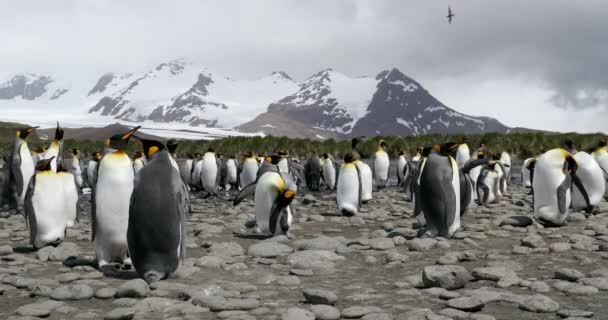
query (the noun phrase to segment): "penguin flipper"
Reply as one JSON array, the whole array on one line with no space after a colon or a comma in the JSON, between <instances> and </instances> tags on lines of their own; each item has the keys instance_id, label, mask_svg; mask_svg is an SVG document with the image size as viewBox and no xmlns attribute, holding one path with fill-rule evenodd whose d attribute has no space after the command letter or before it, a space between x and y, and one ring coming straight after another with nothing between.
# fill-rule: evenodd
<instances>
[{"instance_id":1,"label":"penguin flipper","mask_svg":"<svg viewBox=\"0 0 608 320\"><path fill-rule=\"evenodd\" d=\"M35 186L36 174L31 179L28 188L24 202L24 213L26 224L30 234L30 242L34 248L36 248L35 241L37 234L37 222L35 212L32 201L32 198L34 194Z\"/></svg>"},{"instance_id":2,"label":"penguin flipper","mask_svg":"<svg viewBox=\"0 0 608 320\"><path fill-rule=\"evenodd\" d=\"M561 214L563 215L568 213L568 208L566 204L566 197L572 184L572 176L567 174L565 178L562 182L557 189L557 196L558 208Z\"/></svg>"},{"instance_id":3,"label":"penguin flipper","mask_svg":"<svg viewBox=\"0 0 608 320\"><path fill-rule=\"evenodd\" d=\"M180 239L179 250L180 248L179 255L179 261L184 262L186 254L185 252L186 248L185 243L186 230L185 226L186 222L184 208L184 202L183 204L184 198L182 192L178 192L176 197L177 207L178 223L180 230Z\"/></svg>"},{"instance_id":4,"label":"penguin flipper","mask_svg":"<svg viewBox=\"0 0 608 320\"><path fill-rule=\"evenodd\" d=\"M255 190L256 188L257 182L254 182L243 188L237 195L233 201L233 206L236 206L246 198L255 194Z\"/></svg>"}]
</instances>

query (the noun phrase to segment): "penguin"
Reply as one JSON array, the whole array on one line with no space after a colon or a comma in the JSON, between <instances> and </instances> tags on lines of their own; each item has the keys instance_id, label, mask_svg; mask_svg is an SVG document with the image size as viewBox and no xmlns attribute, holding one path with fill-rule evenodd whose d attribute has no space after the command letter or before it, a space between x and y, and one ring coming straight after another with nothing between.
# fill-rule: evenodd
<instances>
[{"instance_id":1,"label":"penguin","mask_svg":"<svg viewBox=\"0 0 608 320\"><path fill-rule=\"evenodd\" d=\"M258 170L258 163L257 159L253 154L249 152L244 155L244 159L242 163L242 168L240 174L240 184L241 190L254 182L255 182Z\"/></svg>"},{"instance_id":2,"label":"penguin","mask_svg":"<svg viewBox=\"0 0 608 320\"><path fill-rule=\"evenodd\" d=\"M140 125L122 134L116 134L106 141L106 152L101 159L97 167L97 174L95 192L93 196L92 213L92 238L95 244L95 251L99 269L112 263L131 264L127 256L127 230L129 214L129 206L135 178L132 161L125 151L130 139L140 127Z\"/></svg>"},{"instance_id":3,"label":"penguin","mask_svg":"<svg viewBox=\"0 0 608 320\"><path fill-rule=\"evenodd\" d=\"M60 126L57 121L57 126L55 132L55 137L53 141L47 150L42 154L42 159L49 159L54 156L54 161L50 164L53 172L57 172L57 165L63 162L63 148L64 140L63 142L64 134L64 129Z\"/></svg>"},{"instance_id":4,"label":"penguin","mask_svg":"<svg viewBox=\"0 0 608 320\"><path fill-rule=\"evenodd\" d=\"M216 155L217 159L219 174L218 189L225 189L227 194L228 192L226 187L228 173L226 161L227 163L227 161L221 153L217 153Z\"/></svg>"},{"instance_id":5,"label":"penguin","mask_svg":"<svg viewBox=\"0 0 608 320\"><path fill-rule=\"evenodd\" d=\"M73 176L75 180L76 185L78 189L82 188L83 183L82 172L80 162L80 154L78 149L74 148L72 151L72 159L70 167L70 171Z\"/></svg>"},{"instance_id":6,"label":"penguin","mask_svg":"<svg viewBox=\"0 0 608 320\"><path fill-rule=\"evenodd\" d=\"M527 188L531 188L532 184L531 181L531 174L529 169L528 171L528 164L535 158L526 158L522 164L521 169L522 181L522 185Z\"/></svg>"},{"instance_id":7,"label":"penguin","mask_svg":"<svg viewBox=\"0 0 608 320\"><path fill-rule=\"evenodd\" d=\"M128 224L126 237L129 255L136 272L149 284L166 278L176 270L185 257L185 246L186 226L183 182L179 172L174 169L173 158L163 144L157 141L141 139L148 164L140 170L138 179L134 186L128 211Z\"/></svg>"},{"instance_id":8,"label":"penguin","mask_svg":"<svg viewBox=\"0 0 608 320\"><path fill-rule=\"evenodd\" d=\"M380 140L378 148L374 155L373 168L374 179L379 190L386 188L388 181L388 177L390 165L389 157L385 150L386 146L385 142L382 140Z\"/></svg>"},{"instance_id":9,"label":"penguin","mask_svg":"<svg viewBox=\"0 0 608 320\"><path fill-rule=\"evenodd\" d=\"M166 142L165 146L167 151L171 157L173 167L179 171L180 170L177 161L177 155L176 151L178 146L179 146L179 141L175 139L170 139Z\"/></svg>"},{"instance_id":10,"label":"penguin","mask_svg":"<svg viewBox=\"0 0 608 320\"><path fill-rule=\"evenodd\" d=\"M500 163L495 161L493 161L487 165L483 166L476 183L476 188L477 198L480 205L495 204L499 203L502 199L504 192L503 186L504 173Z\"/></svg>"},{"instance_id":11,"label":"penguin","mask_svg":"<svg viewBox=\"0 0 608 320\"><path fill-rule=\"evenodd\" d=\"M500 161L505 171L505 184L508 185L510 181L511 177L511 169L512 163L510 155L506 151L502 151L500 158Z\"/></svg>"},{"instance_id":12,"label":"penguin","mask_svg":"<svg viewBox=\"0 0 608 320\"><path fill-rule=\"evenodd\" d=\"M203 156L202 160L201 177L202 186L205 191L211 194L218 194L218 190L221 176L221 169L220 165L219 160L216 156L213 146L210 146L207 152Z\"/></svg>"},{"instance_id":13,"label":"penguin","mask_svg":"<svg viewBox=\"0 0 608 320\"><path fill-rule=\"evenodd\" d=\"M592 154L592 156L598 164L602 170L606 183L606 192L604 197L608 202L608 150L606 147L606 140L602 140Z\"/></svg>"},{"instance_id":14,"label":"penguin","mask_svg":"<svg viewBox=\"0 0 608 320\"><path fill-rule=\"evenodd\" d=\"M9 194L10 196L9 187L10 173L8 165L3 165L0 169L0 207L3 207L10 204L10 199Z\"/></svg>"},{"instance_id":15,"label":"penguin","mask_svg":"<svg viewBox=\"0 0 608 320\"><path fill-rule=\"evenodd\" d=\"M462 169L469 178L471 182L472 186L473 193L473 200L478 200L477 194L476 189L477 191L477 181L482 169L483 165L487 164L489 161L485 159L485 156L483 152L479 151L479 152L473 154L474 156L465 165Z\"/></svg>"},{"instance_id":16,"label":"penguin","mask_svg":"<svg viewBox=\"0 0 608 320\"><path fill-rule=\"evenodd\" d=\"M417 148L414 156L413 156L411 160L415 162L416 162L420 161L423 149L424 148L421 147Z\"/></svg>"},{"instance_id":17,"label":"penguin","mask_svg":"<svg viewBox=\"0 0 608 320\"><path fill-rule=\"evenodd\" d=\"M273 155L269 159L265 161L259 172L255 182L242 189L233 201L234 206L238 205L244 198L254 193L256 223L260 232L268 236L273 236L285 234L289 231L295 212L292 202L297 193L297 187L295 180L291 174L283 172L279 169L278 164L281 158L277 155Z\"/></svg>"},{"instance_id":18,"label":"penguin","mask_svg":"<svg viewBox=\"0 0 608 320\"><path fill-rule=\"evenodd\" d=\"M574 211L585 210L586 213L597 213L599 210L598 205L604 196L606 191L606 179L603 170L590 154L582 151L578 151L573 156L578 165L578 170L576 171L576 175L580 180L581 184L575 184L572 188L572 207Z\"/></svg>"},{"instance_id":19,"label":"penguin","mask_svg":"<svg viewBox=\"0 0 608 320\"><path fill-rule=\"evenodd\" d=\"M349 152L344 156L344 162L341 167L336 188L336 199L338 207L338 211L344 216L353 216L357 214L360 208L362 200L361 196L362 194L362 184L361 175L358 167L354 164L355 158L353 154Z\"/></svg>"},{"instance_id":20,"label":"penguin","mask_svg":"<svg viewBox=\"0 0 608 320\"><path fill-rule=\"evenodd\" d=\"M490 160L491 156L491 155L488 151L485 142L481 142L479 145L479 146L474 152L474 154L483 154L485 159Z\"/></svg>"},{"instance_id":21,"label":"penguin","mask_svg":"<svg viewBox=\"0 0 608 320\"><path fill-rule=\"evenodd\" d=\"M397 172L398 184L401 188L403 186L405 178L407 174L406 172L408 168L407 167L407 160L405 156L405 152L404 151L400 151L398 156L397 168Z\"/></svg>"},{"instance_id":22,"label":"penguin","mask_svg":"<svg viewBox=\"0 0 608 320\"><path fill-rule=\"evenodd\" d=\"M238 166L239 166L235 156L234 155L230 155L229 159L227 159L226 164L227 175L226 184L226 189L233 189L238 190Z\"/></svg>"},{"instance_id":23,"label":"penguin","mask_svg":"<svg viewBox=\"0 0 608 320\"><path fill-rule=\"evenodd\" d=\"M101 153L97 152L93 152L87 166L87 180L90 188L93 190L96 184L97 166L101 158Z\"/></svg>"},{"instance_id":24,"label":"penguin","mask_svg":"<svg viewBox=\"0 0 608 320\"><path fill-rule=\"evenodd\" d=\"M30 180L34 173L35 166L25 138L38 127L28 127L17 131L13 146L9 170L9 192L11 207L17 210L17 213L21 213L23 208L24 201Z\"/></svg>"},{"instance_id":25,"label":"penguin","mask_svg":"<svg viewBox=\"0 0 608 320\"><path fill-rule=\"evenodd\" d=\"M37 148L31 150L32 159L34 164L37 164L42 158L44 151L41 150L43 149Z\"/></svg>"},{"instance_id":26,"label":"penguin","mask_svg":"<svg viewBox=\"0 0 608 320\"><path fill-rule=\"evenodd\" d=\"M306 186L309 191L320 191L320 186L321 174L323 170L322 163L321 165L321 160L318 156L316 152L313 152L307 160L304 167L305 175Z\"/></svg>"},{"instance_id":27,"label":"penguin","mask_svg":"<svg viewBox=\"0 0 608 320\"><path fill-rule=\"evenodd\" d=\"M202 172L203 164L202 156L201 155L197 153L194 161L193 162L193 166L191 176L191 187L195 189L202 189L202 183L201 176Z\"/></svg>"},{"instance_id":28,"label":"penguin","mask_svg":"<svg viewBox=\"0 0 608 320\"><path fill-rule=\"evenodd\" d=\"M460 218L466 210L467 195L470 195L470 184L465 184L461 182L464 175L458 167L456 160L449 155L458 146L455 144L447 144L441 147L437 146L429 149L427 154L422 155L417 183L419 188L416 194L417 211L421 211L426 225L426 234L432 237L439 236L450 239L461 226Z\"/></svg>"},{"instance_id":29,"label":"penguin","mask_svg":"<svg viewBox=\"0 0 608 320\"><path fill-rule=\"evenodd\" d=\"M372 199L373 179L373 174L371 169L369 165L360 160L360 155L357 150L356 147L363 137L356 137L351 140L351 144L352 152L356 159L354 162L358 168L361 176L362 185L361 190L361 203L365 204Z\"/></svg>"},{"instance_id":30,"label":"penguin","mask_svg":"<svg viewBox=\"0 0 608 320\"><path fill-rule=\"evenodd\" d=\"M139 151L137 151L134 156L133 165L134 176L137 176L138 172L145 166L146 162L145 156Z\"/></svg>"},{"instance_id":31,"label":"penguin","mask_svg":"<svg viewBox=\"0 0 608 320\"><path fill-rule=\"evenodd\" d=\"M192 155L193 154L188 154L186 159L179 159L177 162L180 174L184 183L187 186L191 186L192 169L193 171L194 159Z\"/></svg>"},{"instance_id":32,"label":"penguin","mask_svg":"<svg viewBox=\"0 0 608 320\"><path fill-rule=\"evenodd\" d=\"M414 201L415 183L417 179L418 175L419 161L410 160L406 162L403 175L404 175L404 179L402 184L405 195L405 201L410 202Z\"/></svg>"},{"instance_id":33,"label":"penguin","mask_svg":"<svg viewBox=\"0 0 608 320\"><path fill-rule=\"evenodd\" d=\"M277 165L278 166L280 171L282 172L291 173L290 167L289 166L289 162L287 157L289 152L282 150L276 152L277 155L280 156L280 159Z\"/></svg>"},{"instance_id":34,"label":"penguin","mask_svg":"<svg viewBox=\"0 0 608 320\"><path fill-rule=\"evenodd\" d=\"M62 242L66 235L67 221L67 217L64 211L65 207L64 197L61 180L52 169L51 164L54 159L54 155L50 158L41 160L36 165L37 172L31 179L27 188L24 207L26 222L30 235L30 244L36 249L49 245L57 245Z\"/></svg>"},{"instance_id":35,"label":"penguin","mask_svg":"<svg viewBox=\"0 0 608 320\"><path fill-rule=\"evenodd\" d=\"M338 174L338 170L336 170L336 166L333 160L326 152L323 156L323 165L322 169L323 175L323 179L325 183L328 190L334 190L337 180Z\"/></svg>"},{"instance_id":36,"label":"penguin","mask_svg":"<svg viewBox=\"0 0 608 320\"><path fill-rule=\"evenodd\" d=\"M468 161L471 159L470 153L471 155L470 150L466 142L467 142L466 138L464 138L462 143L458 145L456 152L456 160L459 168L463 168Z\"/></svg>"},{"instance_id":37,"label":"penguin","mask_svg":"<svg viewBox=\"0 0 608 320\"><path fill-rule=\"evenodd\" d=\"M77 178L71 173L66 170L63 163L58 163L56 176L59 181L62 192L62 196L61 199L64 204L64 212L66 219L66 226L69 228L73 227L79 220L79 212L78 203L79 195L77 182Z\"/></svg>"},{"instance_id":38,"label":"penguin","mask_svg":"<svg viewBox=\"0 0 608 320\"><path fill-rule=\"evenodd\" d=\"M559 226L564 225L569 214L569 209L571 205L571 187L576 177L576 172L578 168L578 164L571 154L565 149L558 148L545 152L535 160L530 161L529 166L533 163L534 167L532 183L534 207L534 217L539 223L549 226Z\"/></svg>"}]
</instances>

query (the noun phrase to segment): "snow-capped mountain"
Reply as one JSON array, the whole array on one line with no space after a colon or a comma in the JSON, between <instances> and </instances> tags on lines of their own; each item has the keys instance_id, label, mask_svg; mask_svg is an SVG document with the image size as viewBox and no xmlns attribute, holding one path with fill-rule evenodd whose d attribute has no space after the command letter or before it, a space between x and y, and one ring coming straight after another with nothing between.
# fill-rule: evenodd
<instances>
[{"instance_id":1,"label":"snow-capped mountain","mask_svg":"<svg viewBox=\"0 0 608 320\"><path fill-rule=\"evenodd\" d=\"M183 60L175 60L160 64L142 72L112 73L76 79L59 75L27 74L14 75L0 85L0 107L3 111L0 120L20 121L32 124L46 124L59 120L68 126L104 126L110 123L141 124L148 129L167 133L182 130L205 133L205 137L213 137L257 133L315 138L344 138L356 135L417 135L431 133L467 133L504 132L509 129L492 118L467 116L447 107L431 95L419 84L396 69L386 70L373 77L351 77L330 69L319 72L299 84L283 72L275 72L256 80L235 80L212 71L204 66Z\"/></svg>"},{"instance_id":2,"label":"snow-capped mountain","mask_svg":"<svg viewBox=\"0 0 608 320\"><path fill-rule=\"evenodd\" d=\"M256 119L236 128L247 132L262 131L268 134L279 135L317 137L336 137L390 135L419 135L433 133L468 133L505 132L509 129L493 118L468 116L449 108L435 98L417 82L395 69L381 71L375 78L367 77L352 78L329 69L316 74L304 81L297 92L270 105L266 113L259 115ZM305 124L308 129L303 132L296 132L289 130L282 132L278 128L287 123L291 123L287 128L294 128L293 122Z\"/></svg>"}]
</instances>

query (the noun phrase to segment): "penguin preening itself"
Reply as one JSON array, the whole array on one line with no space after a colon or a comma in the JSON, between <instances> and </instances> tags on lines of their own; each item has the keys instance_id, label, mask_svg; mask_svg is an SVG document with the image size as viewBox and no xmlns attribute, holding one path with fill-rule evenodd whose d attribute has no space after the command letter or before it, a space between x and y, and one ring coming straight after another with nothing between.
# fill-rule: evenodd
<instances>
[{"instance_id":1,"label":"penguin preening itself","mask_svg":"<svg viewBox=\"0 0 608 320\"><path fill-rule=\"evenodd\" d=\"M66 229L70 223L71 218L66 210L66 206L67 200L64 195L62 178L56 173L52 171L51 164L55 156L50 157L52 158L40 160L36 166L37 173L31 178L28 188L24 206L25 216L30 235L30 243L36 249L49 245L56 245L63 241L66 233Z\"/></svg>"},{"instance_id":2,"label":"penguin preening itself","mask_svg":"<svg viewBox=\"0 0 608 320\"><path fill-rule=\"evenodd\" d=\"M134 186L128 213L128 224L127 239L129 254L136 271L146 282L150 283L166 278L176 270L185 255L185 213L184 209L187 204L183 202L186 197L182 179L178 171L174 170L172 157L161 142L152 140L140 139L143 145L144 152L148 160L147 164L139 173L139 177Z\"/></svg>"},{"instance_id":3,"label":"penguin preening itself","mask_svg":"<svg viewBox=\"0 0 608 320\"><path fill-rule=\"evenodd\" d=\"M323 154L323 165L322 167L323 179L328 190L334 190L336 186L338 175L338 171L335 163L328 153Z\"/></svg>"},{"instance_id":4,"label":"penguin preening itself","mask_svg":"<svg viewBox=\"0 0 608 320\"><path fill-rule=\"evenodd\" d=\"M273 155L266 160L259 171L255 182L242 189L233 201L233 205L238 205L242 200L251 195L254 195L256 223L260 232L269 236L273 236L283 234L287 234L292 222L294 211L292 201L295 197L297 192L297 186L292 175L286 172L281 172L277 164L278 164L281 158L277 155Z\"/></svg>"},{"instance_id":5,"label":"penguin preening itself","mask_svg":"<svg viewBox=\"0 0 608 320\"><path fill-rule=\"evenodd\" d=\"M499 160L495 158L491 161L484 159L478 160L485 163L480 166L481 170L475 184L476 188L477 198L480 204L480 205L495 204L500 202L506 191L505 189L506 185L505 181L506 177L504 172L504 168Z\"/></svg>"},{"instance_id":6,"label":"penguin preening itself","mask_svg":"<svg viewBox=\"0 0 608 320\"><path fill-rule=\"evenodd\" d=\"M140 127L138 126L125 133L113 135L110 139L106 140L105 152L97 167L97 181L93 196L92 213L92 238L95 243L95 250L99 269L111 263L129 263L127 256L127 231L130 200L134 185L134 173L132 161L125 151L130 139Z\"/></svg>"},{"instance_id":7,"label":"penguin preening itself","mask_svg":"<svg viewBox=\"0 0 608 320\"><path fill-rule=\"evenodd\" d=\"M450 156L458 144L446 144L442 146L436 146L428 149L428 154L422 155L418 180L418 189L416 193L416 211L422 211L426 225L426 234L432 237L439 236L450 239L461 226L460 218L465 212L471 197L471 185L466 176L458 167L456 160Z\"/></svg>"},{"instance_id":8,"label":"penguin preening itself","mask_svg":"<svg viewBox=\"0 0 608 320\"><path fill-rule=\"evenodd\" d=\"M26 141L27 136L37 127L28 127L17 131L13 146L9 170L9 195L12 208L16 209L20 214L23 207L25 197L30 180L34 173L35 165Z\"/></svg>"},{"instance_id":9,"label":"penguin preening itself","mask_svg":"<svg viewBox=\"0 0 608 320\"><path fill-rule=\"evenodd\" d=\"M577 180L576 173L578 169L578 164L571 154L565 149L558 148L543 153L536 161L532 160L528 165L528 168L533 165L532 181L534 201L534 218L542 224L553 226L560 226L566 223L571 203L571 188L574 181Z\"/></svg>"},{"instance_id":10,"label":"penguin preening itself","mask_svg":"<svg viewBox=\"0 0 608 320\"><path fill-rule=\"evenodd\" d=\"M64 131L57 121L57 126L55 132L55 137L53 141L47 150L42 154L42 159L49 159L54 157L51 166L52 171L57 172L57 166L59 163L63 163L63 145Z\"/></svg>"},{"instance_id":11,"label":"penguin preening itself","mask_svg":"<svg viewBox=\"0 0 608 320\"><path fill-rule=\"evenodd\" d=\"M336 188L336 199L339 212L345 216L354 216L359 212L361 204L362 188L362 183L360 171L355 163L356 160L354 154L349 152L344 156L344 162L341 167Z\"/></svg>"},{"instance_id":12,"label":"penguin preening itself","mask_svg":"<svg viewBox=\"0 0 608 320\"><path fill-rule=\"evenodd\" d=\"M380 140L378 150L374 153L373 172L374 176L378 189L384 189L387 185L388 181L388 177L390 165L389 157L385 150L386 146L384 140Z\"/></svg>"}]
</instances>

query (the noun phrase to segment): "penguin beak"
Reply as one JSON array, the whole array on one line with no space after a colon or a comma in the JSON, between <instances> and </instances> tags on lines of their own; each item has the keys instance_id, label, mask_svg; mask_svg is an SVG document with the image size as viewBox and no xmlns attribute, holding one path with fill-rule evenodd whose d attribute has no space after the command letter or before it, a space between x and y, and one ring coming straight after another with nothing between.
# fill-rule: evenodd
<instances>
[{"instance_id":1,"label":"penguin beak","mask_svg":"<svg viewBox=\"0 0 608 320\"><path fill-rule=\"evenodd\" d=\"M123 134L121 138L124 140L127 140L133 136L137 131L137 130L141 128L141 126L137 126L129 131L127 133Z\"/></svg>"},{"instance_id":2,"label":"penguin beak","mask_svg":"<svg viewBox=\"0 0 608 320\"><path fill-rule=\"evenodd\" d=\"M30 133L34 131L36 129L40 127L38 126L34 126L36 127L31 127L27 129L28 133Z\"/></svg>"}]
</instances>

